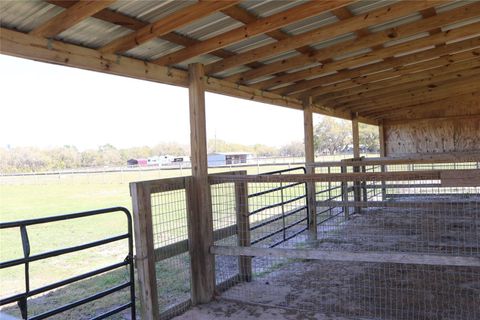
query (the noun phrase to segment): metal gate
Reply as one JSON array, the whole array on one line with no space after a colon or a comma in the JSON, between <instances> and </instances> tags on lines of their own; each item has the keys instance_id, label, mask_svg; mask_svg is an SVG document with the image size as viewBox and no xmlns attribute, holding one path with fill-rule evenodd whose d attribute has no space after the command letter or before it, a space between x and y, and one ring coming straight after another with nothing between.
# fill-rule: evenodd
<instances>
[{"instance_id":1,"label":"metal gate","mask_svg":"<svg viewBox=\"0 0 480 320\"><path fill-rule=\"evenodd\" d=\"M10 296L0 300L0 306L16 302L21 312L22 318L34 320L44 319L61 313L79 306L102 298L115 292L128 288L130 289L130 301L113 309L96 316L91 319L103 319L127 309L131 308L131 319L136 319L135 302L134 273L133 256L133 244L132 221L131 214L126 208L120 207L115 207L103 209L69 214L35 219L0 223L0 229L19 228L24 257L12 260L0 262L0 269L3 269L23 265L25 272L25 290L21 293ZM30 255L30 243L27 229L29 226L76 219L92 216L102 215L114 212L124 212L127 220L127 231L124 233L99 240L70 247L63 248L34 255ZM30 278L29 265L31 262L43 260L58 256L104 245L108 243L119 241L124 239L128 239L128 252L124 260L104 267L34 289L30 289ZM29 317L28 308L28 299L33 296L98 275L117 269L123 267L127 267L129 271L129 281L123 282L105 290L37 315Z\"/></svg>"}]
</instances>

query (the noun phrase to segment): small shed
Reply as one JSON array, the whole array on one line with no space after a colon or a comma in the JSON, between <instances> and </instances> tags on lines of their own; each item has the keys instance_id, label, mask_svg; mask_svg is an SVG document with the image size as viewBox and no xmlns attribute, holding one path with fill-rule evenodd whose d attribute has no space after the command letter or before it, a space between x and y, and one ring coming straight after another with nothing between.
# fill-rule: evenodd
<instances>
[{"instance_id":1,"label":"small shed","mask_svg":"<svg viewBox=\"0 0 480 320\"><path fill-rule=\"evenodd\" d=\"M247 160L252 157L252 153L242 152L216 152L208 155L208 167L236 164L242 164L247 163Z\"/></svg>"}]
</instances>

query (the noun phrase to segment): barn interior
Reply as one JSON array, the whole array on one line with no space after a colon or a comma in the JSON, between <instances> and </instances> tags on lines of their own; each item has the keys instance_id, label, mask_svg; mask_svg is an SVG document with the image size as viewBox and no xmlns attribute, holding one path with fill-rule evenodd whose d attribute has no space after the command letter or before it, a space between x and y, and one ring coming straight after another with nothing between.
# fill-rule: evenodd
<instances>
[{"instance_id":1,"label":"barn interior","mask_svg":"<svg viewBox=\"0 0 480 320\"><path fill-rule=\"evenodd\" d=\"M288 1L249 0L197 1L140 1L118 0L85 1L41 0L0 2L0 54L188 88L190 117L192 176L131 183L135 238L136 300L141 303L138 314L143 319L272 319L480 319L480 58L480 1L427 0L405 1L376 0ZM243 171L209 175L206 134L205 91L297 110L304 115L305 167L250 176ZM353 159L333 162L316 162L313 137L313 113L352 121ZM360 154L359 122L379 126L380 158L362 158ZM162 272L165 265L177 269L174 282L188 288L180 292L166 290ZM135 296L133 302L106 313L105 317L131 309L135 319ZM27 303L35 294L28 291L7 301Z\"/></svg>"}]
</instances>

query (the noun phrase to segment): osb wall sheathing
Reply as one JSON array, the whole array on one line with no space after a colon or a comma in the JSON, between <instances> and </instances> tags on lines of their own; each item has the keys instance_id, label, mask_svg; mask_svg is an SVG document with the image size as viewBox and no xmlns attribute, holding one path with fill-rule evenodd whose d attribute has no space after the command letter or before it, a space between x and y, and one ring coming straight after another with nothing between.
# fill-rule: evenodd
<instances>
[{"instance_id":1,"label":"osb wall sheathing","mask_svg":"<svg viewBox=\"0 0 480 320\"><path fill-rule=\"evenodd\" d=\"M390 156L417 153L436 153L470 151L480 151L480 98L478 93L437 103L434 113L427 111L433 109L434 105L424 105L408 110L408 116L413 117L406 121L386 121L384 127L386 154ZM430 117L425 119L425 116Z\"/></svg>"}]
</instances>

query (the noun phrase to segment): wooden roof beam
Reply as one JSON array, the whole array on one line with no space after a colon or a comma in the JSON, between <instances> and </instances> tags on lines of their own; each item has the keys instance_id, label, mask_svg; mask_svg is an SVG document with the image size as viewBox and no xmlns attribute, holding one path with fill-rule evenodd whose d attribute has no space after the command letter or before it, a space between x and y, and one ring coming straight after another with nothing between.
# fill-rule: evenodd
<instances>
[{"instance_id":1,"label":"wooden roof beam","mask_svg":"<svg viewBox=\"0 0 480 320\"><path fill-rule=\"evenodd\" d=\"M118 53L127 51L157 37L167 34L177 29L228 7L237 4L240 0L224 0L220 1L203 1L183 8L161 19L142 28L135 32L116 39L104 46L99 50L103 53Z\"/></svg>"},{"instance_id":2,"label":"wooden roof beam","mask_svg":"<svg viewBox=\"0 0 480 320\"><path fill-rule=\"evenodd\" d=\"M457 61L457 57L461 60L472 58L478 53L476 48L480 46L480 36L473 38L457 42L444 46L406 55L384 62L368 65L343 72L327 76L317 79L319 86L307 92L313 96L316 97L324 93L333 92L337 91L337 88L342 88L346 82L352 82L358 84L363 84L383 78L383 73L396 72L408 72L416 69L418 63L424 63L428 60L437 58L444 61L443 64L446 64ZM290 95L296 98L304 93ZM462 53L452 55L454 52L466 51Z\"/></svg>"},{"instance_id":3,"label":"wooden roof beam","mask_svg":"<svg viewBox=\"0 0 480 320\"><path fill-rule=\"evenodd\" d=\"M430 77L454 70L462 70L476 64L477 60L474 56L476 54L480 55L480 49L476 49L475 53L469 51L456 54L451 57L454 59L447 59L443 57L407 66L400 71L394 70L389 70L385 72L380 72L371 76L380 76L379 78L375 78L373 83L359 84L354 81L350 81L342 82L350 86L346 89L317 96L316 100L320 102L325 102L339 99L345 97L362 96L373 90L386 88L392 84L397 85L411 81Z\"/></svg>"},{"instance_id":4,"label":"wooden roof beam","mask_svg":"<svg viewBox=\"0 0 480 320\"><path fill-rule=\"evenodd\" d=\"M148 25L148 23L112 10L106 8L93 15L92 17L136 31ZM199 41L175 32L171 32L157 38L184 46L191 46ZM74 5L77 1L63 0L48 0L47 2L64 8L68 8ZM235 53L222 49L212 52L211 54L221 58L231 57Z\"/></svg>"},{"instance_id":5,"label":"wooden roof beam","mask_svg":"<svg viewBox=\"0 0 480 320\"><path fill-rule=\"evenodd\" d=\"M83 1L80 1L76 3L69 8L34 29L30 33L31 35L49 38L53 37L75 25L87 18L104 9L114 2L116 0L87 0Z\"/></svg>"},{"instance_id":6,"label":"wooden roof beam","mask_svg":"<svg viewBox=\"0 0 480 320\"><path fill-rule=\"evenodd\" d=\"M480 90L480 82L475 80L479 77L478 73L472 76L460 79L452 79L433 86L425 86L393 93L385 96L365 99L351 103L338 104L337 107L348 110L352 112L358 112L365 116L371 115L372 111L376 111L388 108L395 108L410 105L413 103L424 103L421 101L426 101L448 97L454 94L464 94Z\"/></svg>"},{"instance_id":7,"label":"wooden roof beam","mask_svg":"<svg viewBox=\"0 0 480 320\"><path fill-rule=\"evenodd\" d=\"M141 60L123 56L121 60L114 54L104 54L97 50L26 34L0 27L0 54L4 54L39 61L122 76L160 83L184 87L188 86L188 75L185 71L162 66ZM299 110L303 110L302 102L297 99L282 96L229 82L224 80L207 77L205 85L207 91L252 101L255 101ZM337 112L332 109L316 104L313 112L345 119L351 119L351 113ZM360 121L373 124L377 122L361 117Z\"/></svg>"},{"instance_id":8,"label":"wooden roof beam","mask_svg":"<svg viewBox=\"0 0 480 320\"><path fill-rule=\"evenodd\" d=\"M480 3L475 3L467 5L419 21L416 21L393 28L388 29L369 34L364 31L362 32L363 36L356 39L345 41L316 51L308 58L300 56L287 59L269 64L264 67L247 71L243 73L226 78L231 81L246 80L252 80L258 77L271 74L273 70L287 70L293 68L302 67L310 65L338 55L345 51L349 52L361 49L370 48L374 51L383 49L383 43L396 39L406 37L426 31L437 30L441 26L480 15ZM252 86L263 89L267 89L276 84L277 80L273 79L256 83ZM305 79L299 76L295 81L298 79Z\"/></svg>"},{"instance_id":9,"label":"wooden roof beam","mask_svg":"<svg viewBox=\"0 0 480 320\"><path fill-rule=\"evenodd\" d=\"M460 79L475 75L480 75L480 59L474 59L464 63L460 63L449 68L439 68L432 71L416 73L417 77L406 78L411 81L400 81L404 79L394 80L380 88L374 90L370 90L354 95L336 99L330 102L341 105L348 103L364 103L369 99L375 99L383 97L389 97L394 96L397 92L400 93L408 92L408 90L416 90L420 88L424 88L426 89L436 87L439 83L448 82L456 79ZM346 111L346 108L337 108L340 110Z\"/></svg>"},{"instance_id":10,"label":"wooden roof beam","mask_svg":"<svg viewBox=\"0 0 480 320\"><path fill-rule=\"evenodd\" d=\"M206 66L206 73L212 74L254 61L280 54L286 51L324 40L330 39L343 34L354 31L376 24L386 22L390 20L404 16L416 11L447 2L442 0L436 1L423 0L412 2L407 6L403 3L398 3L380 8L371 12L334 23L324 27L297 35L281 41L254 49Z\"/></svg>"},{"instance_id":11,"label":"wooden roof beam","mask_svg":"<svg viewBox=\"0 0 480 320\"><path fill-rule=\"evenodd\" d=\"M292 82L296 79L306 78L328 72L339 70L345 68L354 68L361 65L373 64L380 63L376 60L392 57L392 59L385 62L390 63L394 56L408 52L424 48L448 41L452 41L480 33L480 21L469 25L412 41L407 42L388 47L383 48L379 50L362 55L347 59L340 60L323 66L315 67L304 70L294 73L288 74L288 81L286 76L279 77L278 84ZM320 77L309 80L306 80L277 89L270 91L283 95L290 95L305 91L311 90L324 84L324 77Z\"/></svg>"},{"instance_id":12,"label":"wooden roof beam","mask_svg":"<svg viewBox=\"0 0 480 320\"><path fill-rule=\"evenodd\" d=\"M155 60L154 63L162 65L172 65L189 59L227 46L236 43L254 36L276 30L282 27L332 9L349 4L352 0L342 0L340 1L312 1L264 18L260 18L248 24L198 43L190 47L184 48Z\"/></svg>"}]
</instances>

